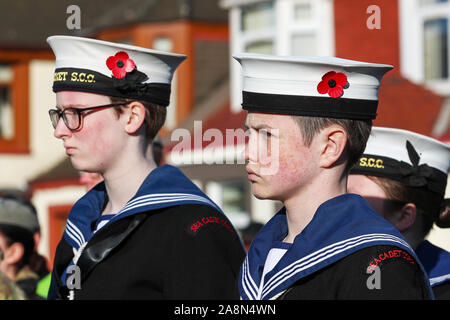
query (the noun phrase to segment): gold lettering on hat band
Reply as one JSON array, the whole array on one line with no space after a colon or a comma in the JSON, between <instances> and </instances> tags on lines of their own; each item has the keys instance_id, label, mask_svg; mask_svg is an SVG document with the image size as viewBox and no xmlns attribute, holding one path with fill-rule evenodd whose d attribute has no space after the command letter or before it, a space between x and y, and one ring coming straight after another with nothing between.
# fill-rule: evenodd
<instances>
[{"instance_id":1,"label":"gold lettering on hat band","mask_svg":"<svg viewBox=\"0 0 450 320\"><path fill-rule=\"evenodd\" d=\"M93 74L81 72L77 72L73 71L71 72L65 71L61 71L59 72L55 72L54 77L54 82L66 81L71 82L86 82L91 83L95 82L95 75Z\"/></svg>"},{"instance_id":2,"label":"gold lettering on hat band","mask_svg":"<svg viewBox=\"0 0 450 320\"><path fill-rule=\"evenodd\" d=\"M359 165L362 167L368 167L375 168L384 169L383 160L381 159L377 159L369 157L361 157L360 160Z\"/></svg>"},{"instance_id":3,"label":"gold lettering on hat band","mask_svg":"<svg viewBox=\"0 0 450 320\"><path fill-rule=\"evenodd\" d=\"M56 72L54 75L54 81L66 81L66 77L68 73L67 71L65 72Z\"/></svg>"}]
</instances>

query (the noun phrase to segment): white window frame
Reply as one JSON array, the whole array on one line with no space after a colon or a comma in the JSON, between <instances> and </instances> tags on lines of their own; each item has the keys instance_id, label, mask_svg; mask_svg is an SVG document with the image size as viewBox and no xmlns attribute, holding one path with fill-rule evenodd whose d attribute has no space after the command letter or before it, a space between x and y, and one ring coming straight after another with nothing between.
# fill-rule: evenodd
<instances>
[{"instance_id":1,"label":"white window frame","mask_svg":"<svg viewBox=\"0 0 450 320\"><path fill-rule=\"evenodd\" d=\"M205 192L208 196L212 200L221 208L223 208L223 191L224 193L223 181L209 181L206 185ZM239 229L245 228L250 222L250 213L244 210L244 211L229 212L225 212L225 213L235 227Z\"/></svg>"},{"instance_id":2,"label":"white window frame","mask_svg":"<svg viewBox=\"0 0 450 320\"><path fill-rule=\"evenodd\" d=\"M423 53L424 47L423 39L424 35L423 25L425 19L436 18L447 18L450 26L450 2L444 3L434 7L420 7L419 0L399 0L400 26L400 55L401 61L400 66L400 70L403 76L416 83L424 85L438 94L446 96L450 96L450 70L449 73L449 78L442 80L425 80L424 59ZM448 48L448 62L450 65L450 48ZM447 44L450 45L450 32L447 33L448 37Z\"/></svg>"},{"instance_id":3,"label":"white window frame","mask_svg":"<svg viewBox=\"0 0 450 320\"><path fill-rule=\"evenodd\" d=\"M175 128L177 124L177 106L178 78L177 74L178 74L177 69L173 75L171 83L171 87L170 100L169 104L166 109L167 109L166 121L165 121L164 125L169 131ZM160 36L153 39L152 45L152 49L169 52L172 52L173 48L174 42L172 38L167 36Z\"/></svg>"},{"instance_id":4,"label":"white window frame","mask_svg":"<svg viewBox=\"0 0 450 320\"><path fill-rule=\"evenodd\" d=\"M316 33L318 55L327 56L334 56L335 52L334 37L334 23L333 0L273 0L274 4L275 24L272 28L268 28L243 32L241 25L242 6L262 2L268 2L263 0L230 0L221 2L223 7L229 8L230 34L231 34L230 45L231 55L243 52L249 43L256 41L273 40L274 50L273 54L278 55L292 55L292 36L297 33L312 32ZM230 56L231 104L231 111L240 113L242 100L242 74L240 64ZM312 20L307 24L303 24L294 20L293 11L295 4L309 2L313 12Z\"/></svg>"}]
</instances>

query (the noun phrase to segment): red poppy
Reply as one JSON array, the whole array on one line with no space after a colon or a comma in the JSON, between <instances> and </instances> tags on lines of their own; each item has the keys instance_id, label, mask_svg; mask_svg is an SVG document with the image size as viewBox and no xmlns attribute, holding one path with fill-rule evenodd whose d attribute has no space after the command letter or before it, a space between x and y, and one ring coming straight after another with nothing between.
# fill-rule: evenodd
<instances>
[{"instance_id":1,"label":"red poppy","mask_svg":"<svg viewBox=\"0 0 450 320\"><path fill-rule=\"evenodd\" d=\"M343 94L343 89L347 87L348 84L346 75L342 73L336 73L335 71L331 71L322 76L322 81L318 84L317 89L320 94L324 94L328 93L329 96L335 98L341 97Z\"/></svg>"},{"instance_id":2,"label":"red poppy","mask_svg":"<svg viewBox=\"0 0 450 320\"><path fill-rule=\"evenodd\" d=\"M115 54L115 56L111 56L107 59L106 64L108 68L113 71L112 72L113 76L119 79L121 79L125 77L127 73L133 71L135 67L135 64L133 60L129 58L128 54L126 52L120 51Z\"/></svg>"}]
</instances>

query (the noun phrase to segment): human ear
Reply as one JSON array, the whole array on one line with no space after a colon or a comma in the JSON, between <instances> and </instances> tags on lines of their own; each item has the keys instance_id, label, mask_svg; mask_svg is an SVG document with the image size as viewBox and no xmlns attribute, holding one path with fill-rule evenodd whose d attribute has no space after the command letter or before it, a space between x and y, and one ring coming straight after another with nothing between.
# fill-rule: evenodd
<instances>
[{"instance_id":1,"label":"human ear","mask_svg":"<svg viewBox=\"0 0 450 320\"><path fill-rule=\"evenodd\" d=\"M137 101L134 101L127 105L128 111L126 114L126 121L125 131L130 134L133 134L137 132L141 127L145 120L146 110L146 109L143 104Z\"/></svg>"},{"instance_id":2,"label":"human ear","mask_svg":"<svg viewBox=\"0 0 450 320\"><path fill-rule=\"evenodd\" d=\"M396 219L395 223L395 227L401 232L403 232L409 229L414 223L416 219L417 211L415 204L411 203L406 203L401 209Z\"/></svg>"},{"instance_id":3,"label":"human ear","mask_svg":"<svg viewBox=\"0 0 450 320\"><path fill-rule=\"evenodd\" d=\"M329 168L334 165L339 164L339 160L344 152L347 142L347 134L345 130L340 126L336 125L332 125L322 130L319 134L319 143L321 143L320 167L325 168Z\"/></svg>"},{"instance_id":4,"label":"human ear","mask_svg":"<svg viewBox=\"0 0 450 320\"><path fill-rule=\"evenodd\" d=\"M19 262L22 258L23 257L25 248L24 247L22 243L17 242L12 243L4 253L3 259L7 264L13 265Z\"/></svg>"}]
</instances>

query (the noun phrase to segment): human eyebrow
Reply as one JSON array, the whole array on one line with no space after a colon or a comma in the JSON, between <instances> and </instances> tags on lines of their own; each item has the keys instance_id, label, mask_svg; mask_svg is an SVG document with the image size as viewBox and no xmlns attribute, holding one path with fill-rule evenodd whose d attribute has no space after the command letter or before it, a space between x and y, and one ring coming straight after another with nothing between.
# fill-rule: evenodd
<instances>
[{"instance_id":1,"label":"human eyebrow","mask_svg":"<svg viewBox=\"0 0 450 320\"><path fill-rule=\"evenodd\" d=\"M71 104L67 105L56 105L56 109L61 110L70 109L68 108L77 109L85 107L84 105Z\"/></svg>"},{"instance_id":2,"label":"human eyebrow","mask_svg":"<svg viewBox=\"0 0 450 320\"><path fill-rule=\"evenodd\" d=\"M274 129L274 128L266 124L261 124L254 126L254 129L258 130L265 129Z\"/></svg>"}]
</instances>

